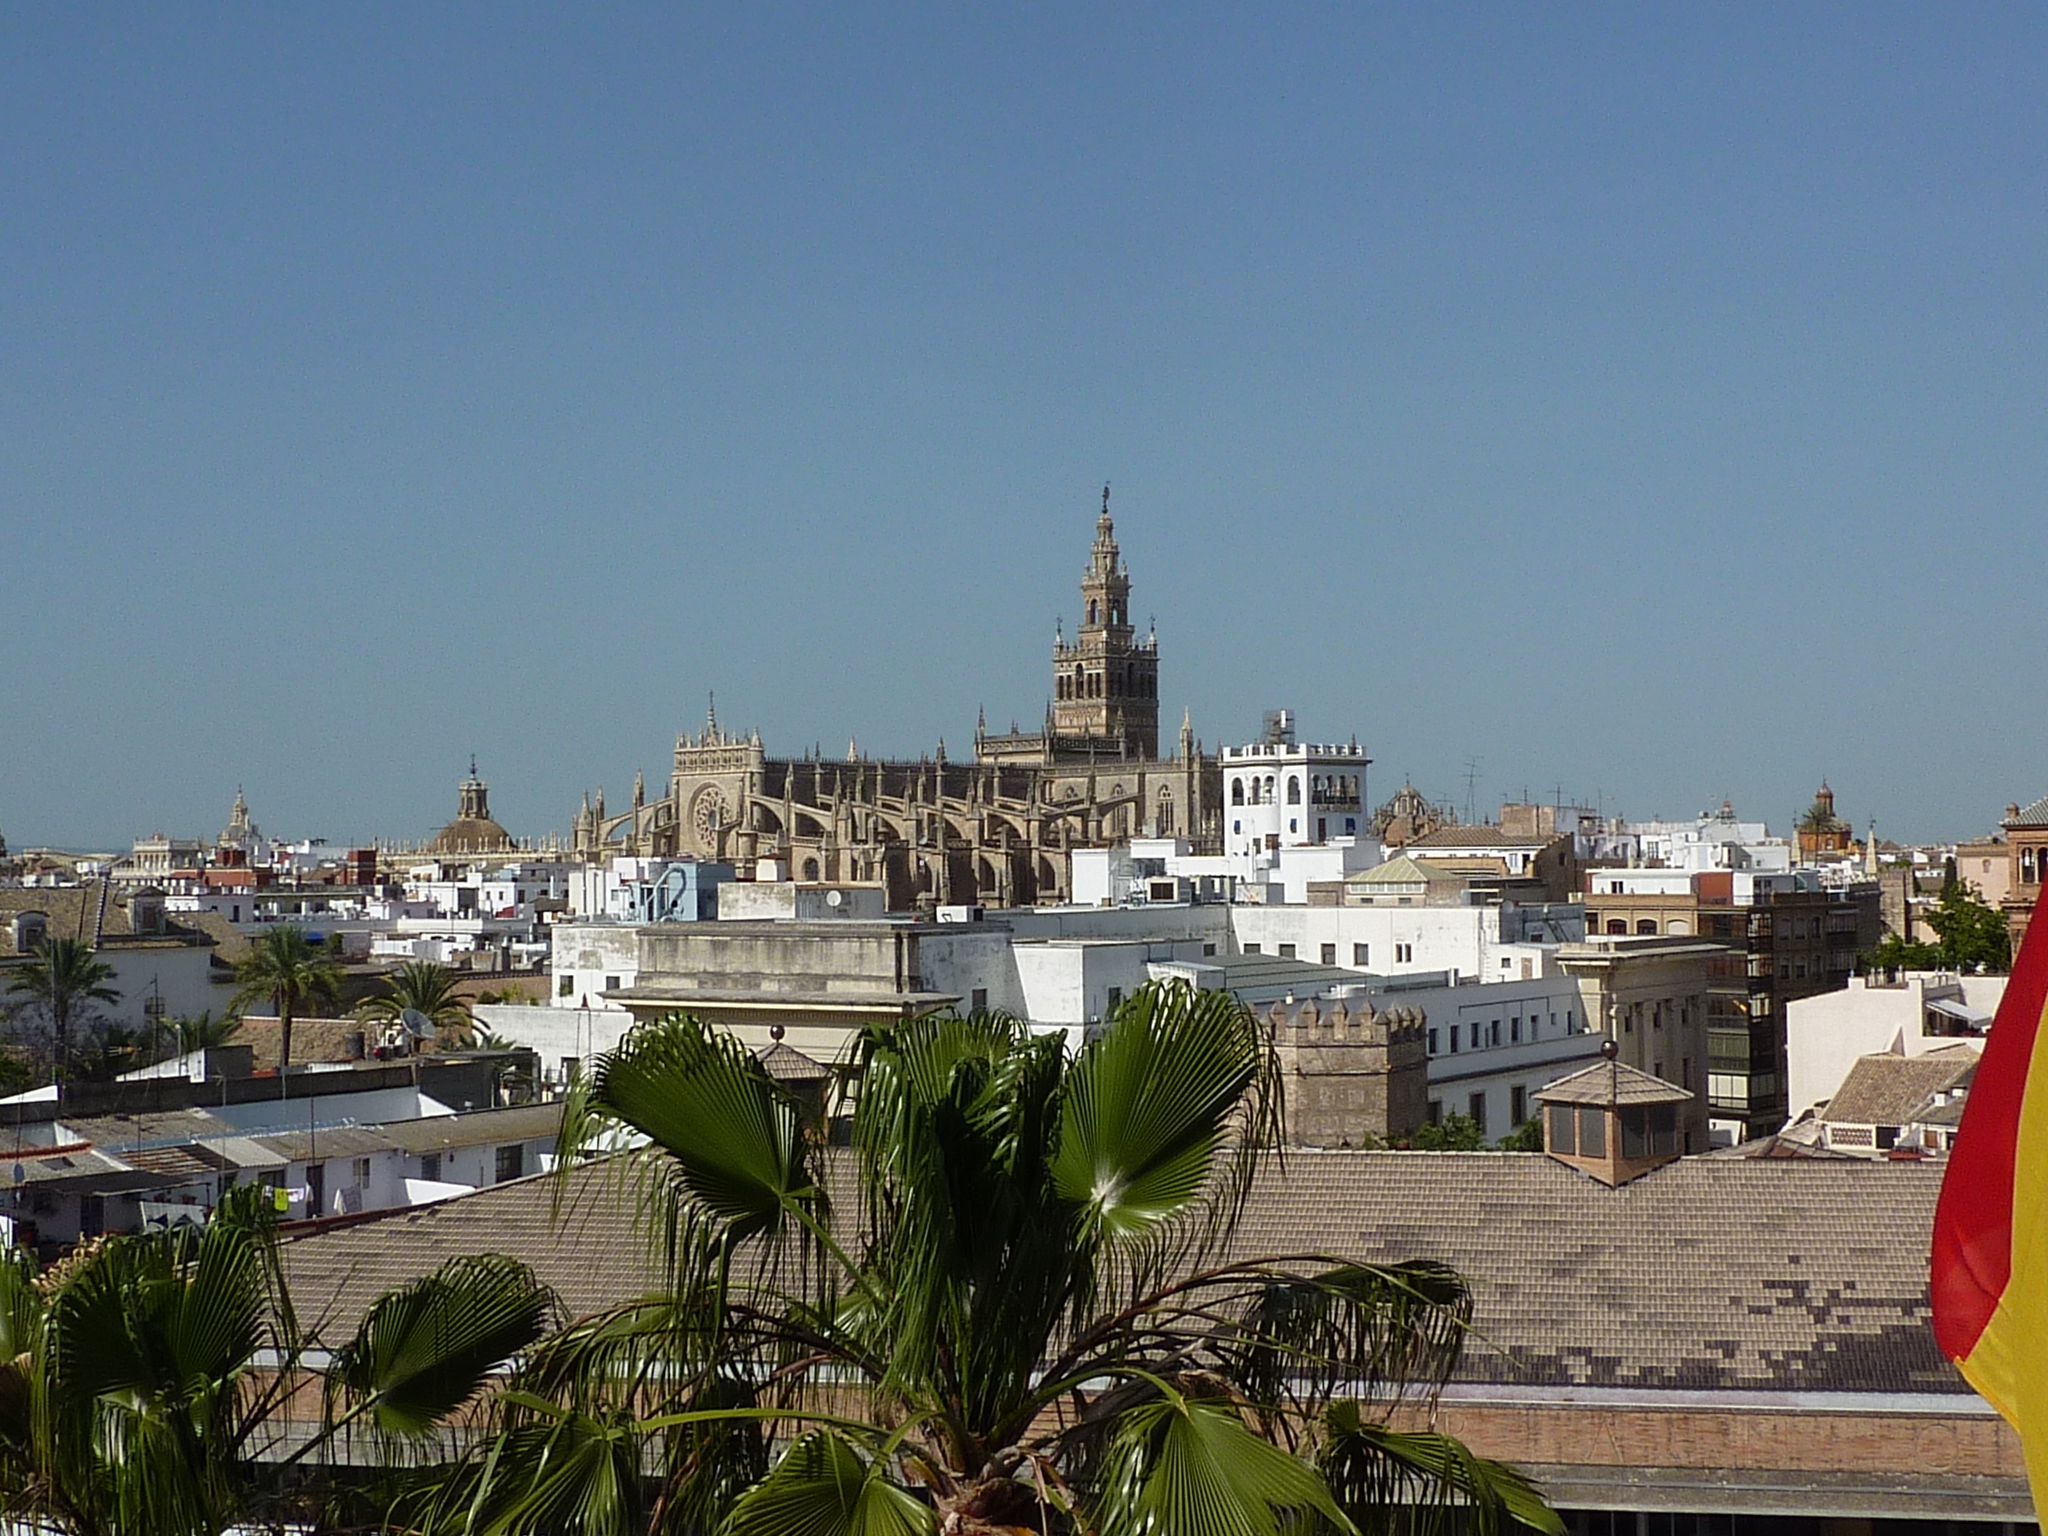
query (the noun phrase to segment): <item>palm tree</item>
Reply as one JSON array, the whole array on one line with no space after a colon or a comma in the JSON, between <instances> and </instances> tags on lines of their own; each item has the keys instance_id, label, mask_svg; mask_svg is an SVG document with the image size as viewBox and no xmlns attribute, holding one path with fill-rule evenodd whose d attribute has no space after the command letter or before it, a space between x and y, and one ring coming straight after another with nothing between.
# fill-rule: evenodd
<instances>
[{"instance_id":1,"label":"palm tree","mask_svg":"<svg viewBox=\"0 0 2048 1536\"><path fill-rule=\"evenodd\" d=\"M288 1299L260 1188L233 1190L205 1228L100 1239L45 1272L21 1249L0 1256L0 1508L22 1527L92 1536L129 1531L191 1536L237 1528L325 1528L338 1522L323 1518L351 1493L323 1476L319 1454L359 1422L432 1464L430 1435L465 1407L498 1362L540 1338L550 1323L554 1300L524 1267L500 1258L461 1258L376 1302L347 1346L326 1359L311 1352ZM278 1440L287 1401L320 1406L296 1448Z\"/></svg>"},{"instance_id":2,"label":"palm tree","mask_svg":"<svg viewBox=\"0 0 2048 1536\"><path fill-rule=\"evenodd\" d=\"M449 968L429 961L412 960L401 963L386 979L387 992L364 1003L359 1010L365 1018L393 1021L406 1011L415 1011L431 1021L438 1035L457 1042L468 1039L474 1026L469 1000L457 994L458 978Z\"/></svg>"},{"instance_id":3,"label":"palm tree","mask_svg":"<svg viewBox=\"0 0 2048 1536\"><path fill-rule=\"evenodd\" d=\"M23 997L49 1015L54 1035L54 1072L59 1081L68 1075L71 1026L81 1004L119 1002L121 993L107 984L116 974L111 966L96 959L91 944L76 938L59 938L43 941L11 984L8 992Z\"/></svg>"},{"instance_id":4,"label":"palm tree","mask_svg":"<svg viewBox=\"0 0 2048 1536\"><path fill-rule=\"evenodd\" d=\"M268 1000L274 1007L280 1024L279 1071L285 1071L290 1064L293 1019L301 1004L313 1000L331 1001L340 990L340 970L325 958L324 952L310 944L303 929L288 925L267 930L253 942L250 954L236 967L236 979L242 985L229 1004L237 1013L249 1004Z\"/></svg>"},{"instance_id":5,"label":"palm tree","mask_svg":"<svg viewBox=\"0 0 2048 1536\"><path fill-rule=\"evenodd\" d=\"M635 1181L669 1264L664 1289L568 1328L534 1351L493 1406L491 1437L412 1514L420 1527L496 1536L547 1530L858 1536L1030 1531L1197 1535L1447 1525L1455 1514L1486 1536L1511 1519L1557 1534L1563 1528L1525 1479L1441 1436L1388 1427L1403 1394L1431 1394L1455 1366L1472 1304L1459 1278L1435 1264L1366 1265L1324 1252L1247 1256L1233 1238L1256 1174L1279 1146L1279 1083L1271 1042L1248 1010L1226 995L1175 984L1142 988L1079 1055L1003 1016L925 1018L871 1029L860 1041L852 1158L827 1152L798 1105L732 1037L684 1015L639 1028L589 1073L571 1099L561 1140L565 1154L629 1133L646 1147L611 1164Z\"/></svg>"},{"instance_id":6,"label":"palm tree","mask_svg":"<svg viewBox=\"0 0 2048 1536\"><path fill-rule=\"evenodd\" d=\"M231 1009L217 1016L208 1008L195 1015L181 1016L171 1021L173 1036L180 1053L189 1053L229 1043L240 1029L242 1021L238 1013Z\"/></svg>"}]
</instances>

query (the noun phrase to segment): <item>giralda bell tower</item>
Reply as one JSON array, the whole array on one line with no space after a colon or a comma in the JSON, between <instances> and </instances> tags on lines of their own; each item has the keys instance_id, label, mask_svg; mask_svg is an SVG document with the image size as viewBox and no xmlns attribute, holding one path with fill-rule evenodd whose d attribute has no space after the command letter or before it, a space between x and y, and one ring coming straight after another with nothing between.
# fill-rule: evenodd
<instances>
[{"instance_id":1,"label":"giralda bell tower","mask_svg":"<svg viewBox=\"0 0 2048 1536\"><path fill-rule=\"evenodd\" d=\"M1109 509L1109 490L1106 485L1090 561L1082 581L1082 625L1071 645L1062 634L1055 638L1053 723L1062 746L1090 744L1107 756L1148 761L1158 758L1157 642L1154 634L1138 640L1130 619L1128 570L1121 561Z\"/></svg>"}]
</instances>

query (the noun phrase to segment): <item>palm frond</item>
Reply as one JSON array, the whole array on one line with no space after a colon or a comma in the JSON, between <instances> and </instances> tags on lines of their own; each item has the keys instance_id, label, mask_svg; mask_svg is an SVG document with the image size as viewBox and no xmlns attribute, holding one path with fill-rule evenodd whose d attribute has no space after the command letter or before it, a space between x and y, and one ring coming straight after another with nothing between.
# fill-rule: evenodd
<instances>
[{"instance_id":1,"label":"palm frond","mask_svg":"<svg viewBox=\"0 0 2048 1536\"><path fill-rule=\"evenodd\" d=\"M1506 1464L1478 1457L1453 1437L1435 1433L1397 1431L1367 1420L1356 1402L1341 1402L1330 1408L1317 1460L1344 1508L1360 1524L1386 1529L1397 1519L1416 1536L1456 1531L1474 1536L1497 1536L1517 1524L1553 1536L1564 1536L1564 1524L1531 1481Z\"/></svg>"},{"instance_id":2,"label":"palm frond","mask_svg":"<svg viewBox=\"0 0 2048 1536\"><path fill-rule=\"evenodd\" d=\"M1278 1536L1314 1516L1352 1536L1357 1533L1318 1470L1251 1431L1233 1404L1171 1392L1131 1408L1118 1423L1094 1507L1100 1536Z\"/></svg>"},{"instance_id":3,"label":"palm frond","mask_svg":"<svg viewBox=\"0 0 2048 1536\"><path fill-rule=\"evenodd\" d=\"M368 1412L381 1430L398 1437L421 1437L477 1394L493 1371L540 1338L556 1303L526 1265L499 1255L458 1257L411 1284L380 1297L336 1360L335 1379L355 1401L354 1413Z\"/></svg>"},{"instance_id":4,"label":"palm frond","mask_svg":"<svg viewBox=\"0 0 2048 1536\"><path fill-rule=\"evenodd\" d=\"M844 1437L831 1431L814 1431L799 1438L763 1480L740 1497L722 1528L723 1536L927 1536L938 1528L934 1512L911 1493L888 1480L881 1461L860 1455Z\"/></svg>"}]
</instances>

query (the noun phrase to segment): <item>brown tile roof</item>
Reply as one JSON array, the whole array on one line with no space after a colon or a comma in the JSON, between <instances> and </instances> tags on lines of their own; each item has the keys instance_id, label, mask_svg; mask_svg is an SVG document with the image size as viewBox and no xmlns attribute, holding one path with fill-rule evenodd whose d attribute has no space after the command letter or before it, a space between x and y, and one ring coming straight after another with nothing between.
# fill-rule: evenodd
<instances>
[{"instance_id":1,"label":"brown tile roof","mask_svg":"<svg viewBox=\"0 0 2048 1536\"><path fill-rule=\"evenodd\" d=\"M1622 1105L1687 1102L1693 1097L1691 1093L1664 1080L1619 1061L1600 1061L1556 1080L1543 1087L1535 1096L1539 1102L1593 1105Z\"/></svg>"},{"instance_id":2,"label":"brown tile roof","mask_svg":"<svg viewBox=\"0 0 2048 1536\"><path fill-rule=\"evenodd\" d=\"M1912 1058L1879 1053L1860 1057L1817 1118L1826 1123L1898 1127L1915 1121L1916 1117L1936 1093L1966 1085L1978 1062L1978 1051L1966 1045L1955 1045Z\"/></svg>"},{"instance_id":3,"label":"brown tile roof","mask_svg":"<svg viewBox=\"0 0 2048 1536\"><path fill-rule=\"evenodd\" d=\"M813 1083L827 1081L832 1075L831 1070L805 1054L780 1041L774 1041L769 1045L756 1050L753 1054L770 1076L781 1081L800 1083Z\"/></svg>"},{"instance_id":4,"label":"brown tile roof","mask_svg":"<svg viewBox=\"0 0 2048 1536\"><path fill-rule=\"evenodd\" d=\"M1936 1164L1687 1158L1613 1190L1540 1154L1292 1152L1283 1171L1268 1169L1237 1235L1240 1254L1316 1251L1369 1261L1440 1259L1465 1274L1477 1299L1476 1331L1460 1375L1467 1380L1537 1386L1580 1384L1703 1389L1961 1392L1967 1389L1936 1349L1928 1326L1927 1253L1941 1170ZM564 1183L532 1178L292 1241L285 1254L305 1315L329 1307L328 1334L338 1338L377 1294L459 1254L498 1250L525 1258L580 1316L655 1286L660 1270L635 1225L633 1193L618 1186L616 1162L578 1169Z\"/></svg>"}]
</instances>

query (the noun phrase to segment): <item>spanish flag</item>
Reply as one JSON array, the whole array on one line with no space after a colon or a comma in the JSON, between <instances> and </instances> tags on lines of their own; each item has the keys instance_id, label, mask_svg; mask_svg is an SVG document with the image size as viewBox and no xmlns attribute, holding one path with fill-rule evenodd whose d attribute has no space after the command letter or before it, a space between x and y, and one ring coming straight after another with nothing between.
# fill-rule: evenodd
<instances>
[{"instance_id":1,"label":"spanish flag","mask_svg":"<svg viewBox=\"0 0 2048 1536\"><path fill-rule=\"evenodd\" d=\"M1968 1094L1937 1207L1932 1246L1931 1295L1936 1341L1973 1387L2015 1427L2023 1443L2037 1510L2048 1518L2048 1026L2048 906L2029 926Z\"/></svg>"}]
</instances>

